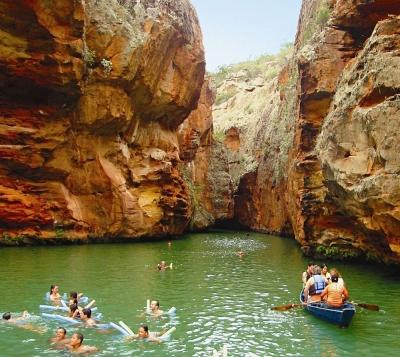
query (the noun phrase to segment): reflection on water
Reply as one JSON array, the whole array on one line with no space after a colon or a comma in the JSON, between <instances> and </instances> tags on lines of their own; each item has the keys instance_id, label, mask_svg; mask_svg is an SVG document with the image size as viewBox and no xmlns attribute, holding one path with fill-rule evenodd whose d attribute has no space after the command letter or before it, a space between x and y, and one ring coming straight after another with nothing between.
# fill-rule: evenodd
<instances>
[{"instance_id":1,"label":"reflection on water","mask_svg":"<svg viewBox=\"0 0 400 357\"><path fill-rule=\"evenodd\" d=\"M177 326L171 340L160 345L135 341L128 343L116 332L101 333L94 329L66 326L69 334L78 331L84 334L86 343L100 348L99 356L211 356L213 349L220 350L227 344L229 356L244 356L250 352L262 356L300 356L307 355L333 357L357 355L396 356L400 346L396 329L400 322L400 309L397 303L400 292L400 281L384 272L367 270L365 266L357 265L336 264L347 282L353 301L379 303L382 309L379 313L365 310L358 310L350 328L342 329L308 315L300 308L282 312L269 310L271 306L297 302L301 283L301 273L307 262L293 241L266 235L236 232L228 233L193 234L170 245L165 242L57 247L9 248L0 250L0 258L2 263L0 311L21 311L25 309L39 317L39 307L50 284L57 283L63 292L78 290L95 299L102 314L102 322L124 320L135 332L140 323L147 323L152 331ZM0 323L1 356L28 356L63 355L62 351L50 350L48 340L60 322L43 320L37 316L35 323L47 328L47 332L41 334ZM176 306L177 316L156 320L141 316L147 299L159 299L163 310ZM173 261L175 270L158 272L156 267L159 260ZM245 253L244 257L237 256L240 249Z\"/></svg>"}]
</instances>

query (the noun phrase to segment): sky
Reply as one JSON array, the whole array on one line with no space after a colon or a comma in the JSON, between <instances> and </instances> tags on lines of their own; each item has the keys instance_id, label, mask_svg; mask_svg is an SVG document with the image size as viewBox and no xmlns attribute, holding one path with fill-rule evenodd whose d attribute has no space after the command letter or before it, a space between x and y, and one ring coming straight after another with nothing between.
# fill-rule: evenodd
<instances>
[{"instance_id":1,"label":"sky","mask_svg":"<svg viewBox=\"0 0 400 357\"><path fill-rule=\"evenodd\" d=\"M197 12L202 30L207 64L207 70L212 72L217 70L218 66L225 65L256 58L261 55L267 53L274 54L278 52L282 44L289 42L294 42L301 5L301 0L191 0Z\"/></svg>"}]
</instances>

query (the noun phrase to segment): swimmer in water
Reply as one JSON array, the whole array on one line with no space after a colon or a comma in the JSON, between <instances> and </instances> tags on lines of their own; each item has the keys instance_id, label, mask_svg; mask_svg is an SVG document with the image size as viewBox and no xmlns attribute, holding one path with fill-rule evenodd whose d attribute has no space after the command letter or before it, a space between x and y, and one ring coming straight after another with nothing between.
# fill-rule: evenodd
<instances>
[{"instance_id":1,"label":"swimmer in water","mask_svg":"<svg viewBox=\"0 0 400 357\"><path fill-rule=\"evenodd\" d=\"M237 254L238 254L238 256L242 258L245 254L241 249Z\"/></svg>"},{"instance_id":2,"label":"swimmer in water","mask_svg":"<svg viewBox=\"0 0 400 357\"><path fill-rule=\"evenodd\" d=\"M2 319L7 322L10 323L16 323L17 321L21 321L25 320L29 317L29 313L27 311L23 311L23 312L22 316L14 318L12 317L10 312L7 312L2 315Z\"/></svg>"},{"instance_id":3,"label":"swimmer in water","mask_svg":"<svg viewBox=\"0 0 400 357\"><path fill-rule=\"evenodd\" d=\"M50 289L50 293L49 298L51 301L59 303L61 299L61 297L59 293L59 287L56 285L51 285Z\"/></svg>"},{"instance_id":4,"label":"swimmer in water","mask_svg":"<svg viewBox=\"0 0 400 357\"><path fill-rule=\"evenodd\" d=\"M96 322L91 316L92 313L90 308L84 308L81 313L81 319L85 324L86 326L91 327L96 326Z\"/></svg>"},{"instance_id":5,"label":"swimmer in water","mask_svg":"<svg viewBox=\"0 0 400 357\"><path fill-rule=\"evenodd\" d=\"M70 352L75 354L79 354L84 353L86 354L96 352L99 350L96 347L92 346L88 346L82 345L84 338L83 334L78 333L74 333L71 338L69 343L67 346Z\"/></svg>"},{"instance_id":6,"label":"swimmer in water","mask_svg":"<svg viewBox=\"0 0 400 357\"><path fill-rule=\"evenodd\" d=\"M81 317L81 314L77 304L73 303L74 304L69 305L69 317L73 318L77 318L76 319Z\"/></svg>"},{"instance_id":7,"label":"swimmer in water","mask_svg":"<svg viewBox=\"0 0 400 357\"><path fill-rule=\"evenodd\" d=\"M24 311L22 315L22 316L14 318L12 316L10 312L7 312L2 315L2 321L8 323L14 324L19 327L36 332L40 333L44 333L48 330L46 328L39 326L32 325L31 323L26 322L26 321L30 316L28 312Z\"/></svg>"},{"instance_id":8,"label":"swimmer in water","mask_svg":"<svg viewBox=\"0 0 400 357\"><path fill-rule=\"evenodd\" d=\"M69 301L69 305L74 304L74 303L78 304L79 300L83 295L83 293L78 293L80 294L76 293L78 292L72 291L70 293Z\"/></svg>"},{"instance_id":9,"label":"swimmer in water","mask_svg":"<svg viewBox=\"0 0 400 357\"><path fill-rule=\"evenodd\" d=\"M151 315L155 317L159 317L163 315L164 311L159 309L159 301L157 300L153 300L152 302L151 300L150 307Z\"/></svg>"},{"instance_id":10,"label":"swimmer in water","mask_svg":"<svg viewBox=\"0 0 400 357\"><path fill-rule=\"evenodd\" d=\"M168 266L165 261L161 261L158 265L157 267L159 271L163 271L168 269L172 269L172 264L171 262Z\"/></svg>"},{"instance_id":11,"label":"swimmer in water","mask_svg":"<svg viewBox=\"0 0 400 357\"><path fill-rule=\"evenodd\" d=\"M144 324L143 324L139 326L138 333L132 336L130 336L127 338L128 340L132 339L145 340L151 342L156 342L158 343L163 342L158 338L157 337L158 333L149 332L148 326Z\"/></svg>"},{"instance_id":12,"label":"swimmer in water","mask_svg":"<svg viewBox=\"0 0 400 357\"><path fill-rule=\"evenodd\" d=\"M70 343L70 339L66 338L66 329L62 327L58 327L55 332L55 333L54 337L50 339L50 342L56 346L57 347L64 347L68 344Z\"/></svg>"}]
</instances>

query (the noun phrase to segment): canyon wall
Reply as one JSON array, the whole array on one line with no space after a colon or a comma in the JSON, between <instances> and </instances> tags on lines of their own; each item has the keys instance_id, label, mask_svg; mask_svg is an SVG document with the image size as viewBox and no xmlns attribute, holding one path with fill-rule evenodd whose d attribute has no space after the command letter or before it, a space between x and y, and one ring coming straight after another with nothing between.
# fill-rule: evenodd
<instances>
[{"instance_id":1,"label":"canyon wall","mask_svg":"<svg viewBox=\"0 0 400 357\"><path fill-rule=\"evenodd\" d=\"M201 32L195 12L188 0L171 1L153 0L137 1L117 0L62 0L56 1L34 0L0 0L0 165L0 244L20 244L24 243L157 237L180 234L186 230L191 220L193 207L189 187L180 170L179 125L196 109L204 80L205 66Z\"/></svg>"},{"instance_id":2,"label":"canyon wall","mask_svg":"<svg viewBox=\"0 0 400 357\"><path fill-rule=\"evenodd\" d=\"M400 75L399 60L400 8L398 2L393 0L330 0L303 0L293 56L289 58L263 102L263 110L253 114L247 133L259 128L258 140L253 141L253 151L258 148L262 153L256 169L241 176L239 187L235 200L235 219L251 229L293 236L308 255L348 259L366 259L389 263L399 263L400 218L399 169L397 154ZM224 128L225 141L229 140L232 125ZM218 108L214 109L216 125L219 119Z\"/></svg>"}]
</instances>

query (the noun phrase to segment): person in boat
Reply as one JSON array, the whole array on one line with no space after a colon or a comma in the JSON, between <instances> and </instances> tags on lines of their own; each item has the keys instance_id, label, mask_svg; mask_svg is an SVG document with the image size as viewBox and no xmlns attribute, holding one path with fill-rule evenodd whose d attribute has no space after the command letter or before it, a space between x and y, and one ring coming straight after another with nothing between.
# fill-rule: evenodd
<instances>
[{"instance_id":1,"label":"person in boat","mask_svg":"<svg viewBox=\"0 0 400 357\"><path fill-rule=\"evenodd\" d=\"M91 346L86 346L82 344L84 339L84 336L80 333L74 333L71 338L69 343L67 346L70 352L75 354L88 353L92 353L98 351L97 347Z\"/></svg>"},{"instance_id":2,"label":"person in boat","mask_svg":"<svg viewBox=\"0 0 400 357\"><path fill-rule=\"evenodd\" d=\"M56 346L59 347L66 347L64 346L70 343L70 339L66 337L67 332L65 328L61 327L58 327L55 332L55 333L54 337L50 339L50 342Z\"/></svg>"},{"instance_id":3,"label":"person in boat","mask_svg":"<svg viewBox=\"0 0 400 357\"><path fill-rule=\"evenodd\" d=\"M51 301L59 303L61 299L61 295L59 293L59 286L55 285L51 285L50 289L50 293L49 298Z\"/></svg>"},{"instance_id":4,"label":"person in boat","mask_svg":"<svg viewBox=\"0 0 400 357\"><path fill-rule=\"evenodd\" d=\"M330 275L332 276L333 275L337 275L338 277L338 284L344 287L345 287L345 283L340 273L336 268L332 268L330 271Z\"/></svg>"},{"instance_id":5,"label":"person in boat","mask_svg":"<svg viewBox=\"0 0 400 357\"><path fill-rule=\"evenodd\" d=\"M310 262L309 261L306 271L303 272L302 275L303 288L304 288L307 282L312 275L313 267L314 267L314 263Z\"/></svg>"},{"instance_id":6,"label":"person in boat","mask_svg":"<svg viewBox=\"0 0 400 357\"><path fill-rule=\"evenodd\" d=\"M322 264L321 269L321 275L325 277L328 281L329 283L330 281L331 276L330 273L328 272L328 268L326 264Z\"/></svg>"},{"instance_id":7,"label":"person in boat","mask_svg":"<svg viewBox=\"0 0 400 357\"><path fill-rule=\"evenodd\" d=\"M344 285L338 283L339 276L334 273L331 277L331 283L325 287L321 295L321 299L324 299L328 307L333 308L338 308L342 307L344 303L349 297L348 291Z\"/></svg>"},{"instance_id":8,"label":"person in boat","mask_svg":"<svg viewBox=\"0 0 400 357\"><path fill-rule=\"evenodd\" d=\"M85 324L86 326L91 327L96 326L96 321L92 318L91 317L92 312L90 308L85 308L81 311L83 312L79 315L81 315L81 319Z\"/></svg>"},{"instance_id":9,"label":"person in boat","mask_svg":"<svg viewBox=\"0 0 400 357\"><path fill-rule=\"evenodd\" d=\"M129 336L128 339L132 339L145 340L151 342L163 342L158 338L156 337L160 334L153 332L149 332L148 326L144 324L143 324L139 327L137 335Z\"/></svg>"},{"instance_id":10,"label":"person in boat","mask_svg":"<svg viewBox=\"0 0 400 357\"><path fill-rule=\"evenodd\" d=\"M172 269L172 264L171 262L168 266L165 261L161 261L157 266L157 267L159 271L163 271L168 269Z\"/></svg>"},{"instance_id":11,"label":"person in boat","mask_svg":"<svg viewBox=\"0 0 400 357\"><path fill-rule=\"evenodd\" d=\"M150 304L150 309L151 315L155 317L159 317L163 315L164 311L160 309L160 305L158 300L152 300Z\"/></svg>"},{"instance_id":12,"label":"person in boat","mask_svg":"<svg viewBox=\"0 0 400 357\"><path fill-rule=\"evenodd\" d=\"M321 301L321 294L325 287L328 283L327 279L321 275L321 269L317 264L314 268L312 277L309 278L304 288L304 293L305 301L308 303L317 302Z\"/></svg>"}]
</instances>

